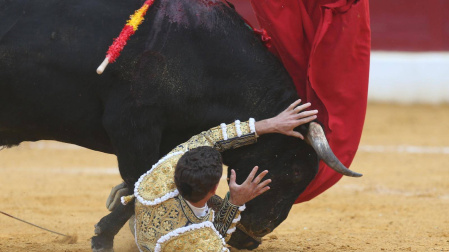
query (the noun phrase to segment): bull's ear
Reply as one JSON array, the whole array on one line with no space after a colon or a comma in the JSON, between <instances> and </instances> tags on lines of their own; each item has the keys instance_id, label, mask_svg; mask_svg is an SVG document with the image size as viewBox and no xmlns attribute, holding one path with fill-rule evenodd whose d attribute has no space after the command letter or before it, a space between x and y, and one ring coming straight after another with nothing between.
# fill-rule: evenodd
<instances>
[{"instance_id":1,"label":"bull's ear","mask_svg":"<svg viewBox=\"0 0 449 252\"><path fill-rule=\"evenodd\" d=\"M235 10L236 10L236 9L234 4L226 0L225 0L226 2L229 6L231 8Z\"/></svg>"}]
</instances>

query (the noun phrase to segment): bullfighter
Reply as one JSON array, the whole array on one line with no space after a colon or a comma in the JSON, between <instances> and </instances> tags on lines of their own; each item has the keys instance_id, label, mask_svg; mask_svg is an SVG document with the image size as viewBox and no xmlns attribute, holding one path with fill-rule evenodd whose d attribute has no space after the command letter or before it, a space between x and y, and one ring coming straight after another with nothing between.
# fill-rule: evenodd
<instances>
[{"instance_id":1,"label":"bullfighter","mask_svg":"<svg viewBox=\"0 0 449 252\"><path fill-rule=\"evenodd\" d=\"M157 163L136 182L134 194L122 198L122 203L127 204L135 198L135 228L134 233L137 245L140 251L203 251L227 251L226 242L234 231L247 202L268 190L271 179L261 181L268 172L266 170L255 176L259 167L255 166L245 181L240 186L236 182L236 172L231 170L229 190L224 200L215 195L222 173L222 162L220 152L246 145L255 143L260 135L271 133L279 133L304 139L302 135L293 129L316 118L317 110L302 111L310 106L310 102L299 106L300 99L292 104L285 110L275 117L255 122L252 118L245 122L236 121L227 125L223 123L219 126L210 129L192 137L186 142L177 146Z\"/></svg>"}]
</instances>

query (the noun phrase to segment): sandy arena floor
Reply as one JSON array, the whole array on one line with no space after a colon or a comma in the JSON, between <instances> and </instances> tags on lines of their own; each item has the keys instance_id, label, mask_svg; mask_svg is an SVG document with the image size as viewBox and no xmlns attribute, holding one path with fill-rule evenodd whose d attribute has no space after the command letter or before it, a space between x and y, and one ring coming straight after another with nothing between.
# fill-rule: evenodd
<instances>
[{"instance_id":1,"label":"sandy arena floor","mask_svg":"<svg viewBox=\"0 0 449 252\"><path fill-rule=\"evenodd\" d=\"M449 110L449 106L407 106L370 104L360 149L351 168L365 174L361 179L344 178L335 186L312 201L294 206L287 220L265 239L257 252L277 251L449 251L449 167ZM111 187L121 182L114 156L52 142L32 144L26 143L18 147L0 151L0 210L15 216L59 232L78 236L75 243L65 241L60 237L4 216L0 214L0 251L90 251L90 238L93 234L93 225L108 212L104 206ZM115 251L136 251L132 236L126 226L115 239ZM222 184L221 193L226 190Z\"/></svg>"}]
</instances>

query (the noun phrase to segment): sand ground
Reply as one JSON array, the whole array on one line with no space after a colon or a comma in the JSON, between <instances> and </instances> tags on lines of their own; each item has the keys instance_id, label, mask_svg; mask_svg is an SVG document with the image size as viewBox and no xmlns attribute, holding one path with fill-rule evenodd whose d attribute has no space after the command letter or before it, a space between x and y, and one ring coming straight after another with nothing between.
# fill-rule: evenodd
<instances>
[{"instance_id":1,"label":"sand ground","mask_svg":"<svg viewBox=\"0 0 449 252\"><path fill-rule=\"evenodd\" d=\"M362 178L344 178L332 188L311 201L294 206L288 218L271 234L264 238L263 243L255 252L270 251L449 251L449 143L449 106L391 105L369 104L365 128L360 149L351 168L365 174ZM121 182L114 156L79 148L74 148L54 142L25 143L18 147L0 151L0 210L28 221L64 233L78 236L75 243L66 242L58 236L0 215L0 251L90 251L90 238L93 234L93 225L108 212L105 207L105 200L111 188ZM115 239L115 251L137 251L128 228L124 228ZM224 194L225 188L223 184L219 191Z\"/></svg>"}]
</instances>

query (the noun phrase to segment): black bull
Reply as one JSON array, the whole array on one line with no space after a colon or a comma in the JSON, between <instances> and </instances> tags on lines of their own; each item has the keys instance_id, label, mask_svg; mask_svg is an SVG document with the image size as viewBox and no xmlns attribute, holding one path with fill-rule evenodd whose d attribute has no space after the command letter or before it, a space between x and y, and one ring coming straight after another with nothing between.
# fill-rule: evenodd
<instances>
[{"instance_id":1,"label":"black bull","mask_svg":"<svg viewBox=\"0 0 449 252\"><path fill-rule=\"evenodd\" d=\"M245 120L250 117L262 119L276 115L298 98L292 81L280 62L268 52L233 9L219 2L196 0L157 0L147 13L146 20L129 42L117 63L110 65L102 76L98 76L95 72L113 38L117 36L129 15L144 2L137 0L122 1L116 0L33 1L21 0L0 0L0 145L11 146L21 142L47 139L76 144L95 150L115 154L118 159L120 174L131 190L137 178L175 145L204 130L224 122L229 123L236 119ZM224 162L238 173L237 183L241 183L255 164L270 171L268 177L272 179L271 190L248 203L240 223L254 236L261 237L270 232L286 218L295 200L317 174L319 158L316 151L304 141L281 135L265 135L260 137L257 144L222 153ZM111 248L113 238L133 212L132 207L121 206L99 221L93 241L93 249ZM239 248L255 248L258 244L239 229L233 236L230 244ZM309 124L296 129L310 137Z\"/></svg>"}]
</instances>

